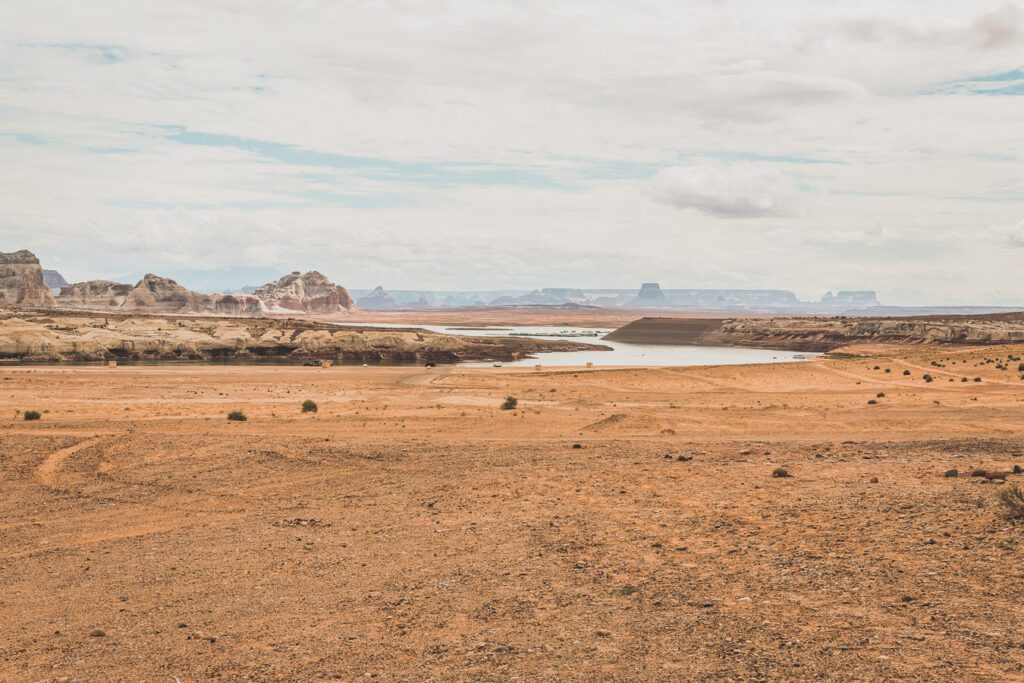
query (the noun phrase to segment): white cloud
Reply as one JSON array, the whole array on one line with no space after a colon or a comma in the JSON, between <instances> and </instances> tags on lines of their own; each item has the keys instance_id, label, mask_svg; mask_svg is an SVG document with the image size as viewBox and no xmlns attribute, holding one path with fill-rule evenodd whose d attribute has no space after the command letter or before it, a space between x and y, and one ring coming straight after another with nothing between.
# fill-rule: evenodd
<instances>
[{"instance_id":1,"label":"white cloud","mask_svg":"<svg viewBox=\"0 0 1024 683\"><path fill-rule=\"evenodd\" d=\"M692 208L711 215L728 218L752 218L793 214L796 189L791 179L782 174L774 165L749 162L726 163L710 161L663 169L653 176L648 185L648 193L655 200L679 208Z\"/></svg>"},{"instance_id":2,"label":"white cloud","mask_svg":"<svg viewBox=\"0 0 1024 683\"><path fill-rule=\"evenodd\" d=\"M629 6L611 0L463 3L303 3L301 12L288 5L217 1L108 0L102 3L0 2L0 245L31 248L75 279L131 271L247 264L284 269L317 267L352 286L628 286L647 278L681 286L789 287L810 295L843 286L878 289L885 301L932 303L954 283L966 302L1009 291L1002 303L1019 301L1018 266L1006 253L1007 238L968 240L989 225L1017 225L1024 189L1019 171L1024 152L1019 96L973 97L969 88L923 96L932 87L1020 69L1021 3L863 0L855 5L792 0L769 3L642 0ZM205 146L173 142L168 131L183 130L242 139L241 145ZM292 145L273 158L245 140ZM292 148L333 156L331 163L312 163ZM377 169L345 157L383 159Z\"/></svg>"}]
</instances>

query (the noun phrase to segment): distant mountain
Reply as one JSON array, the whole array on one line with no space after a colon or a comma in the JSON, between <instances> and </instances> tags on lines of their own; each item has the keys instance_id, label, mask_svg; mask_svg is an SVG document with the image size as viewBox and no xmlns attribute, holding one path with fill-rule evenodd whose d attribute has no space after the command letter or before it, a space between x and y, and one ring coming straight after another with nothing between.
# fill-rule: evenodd
<instances>
[{"instance_id":1,"label":"distant mountain","mask_svg":"<svg viewBox=\"0 0 1024 683\"><path fill-rule=\"evenodd\" d=\"M43 278L45 284L55 296L61 289L69 284L58 271L43 269Z\"/></svg>"}]
</instances>

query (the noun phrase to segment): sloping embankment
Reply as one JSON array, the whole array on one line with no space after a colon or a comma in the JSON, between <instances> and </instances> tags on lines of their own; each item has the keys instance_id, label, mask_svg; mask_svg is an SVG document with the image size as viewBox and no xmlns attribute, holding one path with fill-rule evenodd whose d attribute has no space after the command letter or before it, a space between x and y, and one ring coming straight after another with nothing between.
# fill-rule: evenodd
<instances>
[{"instance_id":1,"label":"sloping embankment","mask_svg":"<svg viewBox=\"0 0 1024 683\"><path fill-rule=\"evenodd\" d=\"M845 317L823 318L769 318L725 319L644 318L630 323L606 336L608 340L644 344L703 345L732 346L825 352L847 345L861 343L936 344L989 345L1024 341L1024 313L975 316L925 316L914 318L855 318Z\"/></svg>"},{"instance_id":2,"label":"sloping embankment","mask_svg":"<svg viewBox=\"0 0 1024 683\"><path fill-rule=\"evenodd\" d=\"M401 361L516 360L539 352L590 350L609 348L565 340L546 340L525 338L475 337L439 334L415 328L399 329L352 327L290 319L122 315L105 315L77 312L32 313L20 310L17 315L0 315L0 359L35 361L84 361L110 359L161 360L259 359L263 358L328 359L343 361Z\"/></svg>"}]
</instances>

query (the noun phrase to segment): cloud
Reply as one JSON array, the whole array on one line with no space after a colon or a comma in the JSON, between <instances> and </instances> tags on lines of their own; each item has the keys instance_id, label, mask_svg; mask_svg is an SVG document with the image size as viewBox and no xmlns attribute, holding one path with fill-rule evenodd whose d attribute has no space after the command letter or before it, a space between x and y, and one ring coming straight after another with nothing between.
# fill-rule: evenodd
<instances>
[{"instance_id":1,"label":"cloud","mask_svg":"<svg viewBox=\"0 0 1024 683\"><path fill-rule=\"evenodd\" d=\"M713 216L736 219L791 215L797 190L791 179L778 171L773 165L753 162L724 163L708 160L700 163L662 169L649 180L647 190L650 197L659 202L678 208L691 208Z\"/></svg>"},{"instance_id":2,"label":"cloud","mask_svg":"<svg viewBox=\"0 0 1024 683\"><path fill-rule=\"evenodd\" d=\"M994 11L982 15L972 23L977 44L986 49L994 49L1015 44L1024 43L1024 31L1022 27L1024 23L1024 11L1015 5L1007 4Z\"/></svg>"}]
</instances>

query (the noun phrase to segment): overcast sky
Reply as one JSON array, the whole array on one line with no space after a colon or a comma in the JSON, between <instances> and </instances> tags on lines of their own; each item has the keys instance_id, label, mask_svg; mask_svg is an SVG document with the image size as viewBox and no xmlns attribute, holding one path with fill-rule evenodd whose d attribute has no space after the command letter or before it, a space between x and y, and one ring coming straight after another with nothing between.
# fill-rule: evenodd
<instances>
[{"instance_id":1,"label":"overcast sky","mask_svg":"<svg viewBox=\"0 0 1024 683\"><path fill-rule=\"evenodd\" d=\"M877 289L883 303L1024 305L1024 4L963 0L823 2L710 0L538 2L150 1L54 2L0 2L0 251L28 248L70 280L129 277L152 270L197 286L204 273L238 287L266 274L316 268L350 288L527 289L544 286L629 287L656 280L664 287L782 288L813 299L830 289Z\"/></svg>"}]
</instances>

